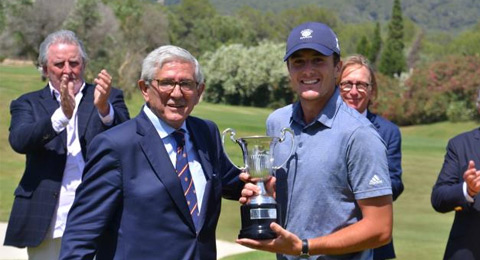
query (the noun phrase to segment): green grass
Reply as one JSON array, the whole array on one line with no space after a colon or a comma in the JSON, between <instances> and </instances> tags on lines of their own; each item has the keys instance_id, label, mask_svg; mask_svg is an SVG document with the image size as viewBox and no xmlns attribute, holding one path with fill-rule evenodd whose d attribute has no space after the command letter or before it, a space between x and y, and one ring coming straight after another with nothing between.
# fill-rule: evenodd
<instances>
[{"instance_id":1,"label":"green grass","mask_svg":"<svg viewBox=\"0 0 480 260\"><path fill-rule=\"evenodd\" d=\"M448 139L461 132L473 129L478 125L474 122L456 123L443 122L434 124L405 127L401 128L403 140L403 179L405 186L405 191L394 204L394 241L398 259L441 259L453 218L453 213L441 214L434 211L430 204L430 192L442 165L445 148ZM0 65L0 221L7 221L13 200L13 192L23 172L24 162L24 156L13 152L8 143L8 129L10 122L9 105L11 100L26 92L41 88L46 84L40 80L40 75L33 66L10 66ZM217 123L221 132L227 128L233 128L237 130L237 138L243 136L265 134L265 119L271 111L267 109L252 108L209 104L202 101L195 109L193 114L200 117L211 119ZM233 242L238 234L240 221L239 202L224 200L222 204L222 212L217 230L218 238ZM225 260L268 259L275 259L274 254L262 252L253 252L224 258ZM137 115L144 102L139 92L126 102L132 117ZM227 139L227 152L232 155L233 159L237 164L241 163L239 157L239 148Z\"/></svg>"}]
</instances>

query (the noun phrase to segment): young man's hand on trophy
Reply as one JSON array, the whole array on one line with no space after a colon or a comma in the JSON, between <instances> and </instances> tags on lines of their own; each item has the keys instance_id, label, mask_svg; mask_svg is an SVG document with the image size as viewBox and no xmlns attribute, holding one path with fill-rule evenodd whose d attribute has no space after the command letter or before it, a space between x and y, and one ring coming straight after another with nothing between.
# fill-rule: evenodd
<instances>
[{"instance_id":1,"label":"young man's hand on trophy","mask_svg":"<svg viewBox=\"0 0 480 260\"><path fill-rule=\"evenodd\" d=\"M241 194L242 196L239 200L240 204L245 204L249 202L251 197L260 195L261 189L255 184L258 180L258 178L254 178L250 176L248 172L244 171L239 175L240 179L245 182L245 185L243 189ZM264 180L265 187L268 195L274 197L272 198L276 198L276 194L275 189L276 179L275 177L270 175L270 176L265 179L267 180Z\"/></svg>"}]
</instances>

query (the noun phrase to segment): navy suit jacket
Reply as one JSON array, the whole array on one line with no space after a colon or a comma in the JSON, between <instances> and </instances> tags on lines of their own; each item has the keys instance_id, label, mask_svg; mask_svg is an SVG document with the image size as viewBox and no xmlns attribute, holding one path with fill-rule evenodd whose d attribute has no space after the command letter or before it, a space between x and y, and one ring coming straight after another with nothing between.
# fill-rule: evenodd
<instances>
[{"instance_id":1,"label":"navy suit jacket","mask_svg":"<svg viewBox=\"0 0 480 260\"><path fill-rule=\"evenodd\" d=\"M367 117L375 127L386 144L388 165L392 188L392 194L393 200L397 199L399 195L403 192L404 188L401 177L402 172L401 163L401 134L399 128L393 123L367 110ZM379 248L374 249L374 259L376 260L396 258L393 245L393 241Z\"/></svg>"},{"instance_id":2,"label":"navy suit jacket","mask_svg":"<svg viewBox=\"0 0 480 260\"><path fill-rule=\"evenodd\" d=\"M243 185L238 176L240 172L225 157L217 127L213 122L189 116L185 121L207 181L201 210L198 230L196 230L190 215L181 184L162 141L156 129L143 111L136 118L97 136L89 148L84 178L77 191L76 198L68 217L67 227L62 240L61 259L92 259L97 249L96 260L111 259L216 259L216 241L215 232L220 212L222 195L230 199L238 199Z\"/></svg>"},{"instance_id":3,"label":"navy suit jacket","mask_svg":"<svg viewBox=\"0 0 480 260\"><path fill-rule=\"evenodd\" d=\"M444 257L444 259L456 259L467 260L480 259L480 246L479 242L480 234L480 196L478 195L474 198L475 202L471 203L467 201L463 193L463 175L467 168L470 160L474 160L477 171L480 167L480 129L475 129L471 131L463 133L449 140L443 165L432 191L431 202L434 209L439 212L443 213L455 211L455 216L448 240Z\"/></svg>"},{"instance_id":4,"label":"navy suit jacket","mask_svg":"<svg viewBox=\"0 0 480 260\"><path fill-rule=\"evenodd\" d=\"M45 237L52 221L60 190L66 159L67 148L66 143L66 132L56 133L52 127L51 116L59 106L48 85L40 90L22 95L18 100L13 100L10 107L11 117L9 140L11 146L15 151L26 155L26 166L19 184L14 193L15 197L4 244L20 247L31 247L38 246ZM114 110L114 121L112 126L104 126L93 103L95 86L87 83L83 90L83 97L79 104L77 115L78 119L78 132L82 153L85 159L87 146L96 134L129 119L128 111L124 102L122 90L112 89L109 100Z\"/></svg>"}]
</instances>

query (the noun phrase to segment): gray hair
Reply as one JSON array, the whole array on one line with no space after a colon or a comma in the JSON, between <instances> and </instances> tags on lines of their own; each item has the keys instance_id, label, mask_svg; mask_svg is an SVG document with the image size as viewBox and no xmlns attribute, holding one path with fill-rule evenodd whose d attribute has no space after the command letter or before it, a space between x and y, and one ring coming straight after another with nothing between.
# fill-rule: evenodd
<instances>
[{"instance_id":1,"label":"gray hair","mask_svg":"<svg viewBox=\"0 0 480 260\"><path fill-rule=\"evenodd\" d=\"M78 39L74 32L67 30L61 30L56 32L49 34L40 45L39 49L38 64L41 67L46 66L48 59L48 51L50 46L54 44L61 43L71 44L79 46L79 51L83 61L84 66L88 59L84 46L81 40Z\"/></svg>"},{"instance_id":2,"label":"gray hair","mask_svg":"<svg viewBox=\"0 0 480 260\"><path fill-rule=\"evenodd\" d=\"M149 83L154 78L156 74L158 69L161 69L163 65L169 62L180 60L191 63L195 66L195 79L199 85L204 82L204 76L199 64L197 60L191 53L184 49L176 46L170 45L166 45L158 48L150 52L144 60L142 66L141 79Z\"/></svg>"}]
</instances>

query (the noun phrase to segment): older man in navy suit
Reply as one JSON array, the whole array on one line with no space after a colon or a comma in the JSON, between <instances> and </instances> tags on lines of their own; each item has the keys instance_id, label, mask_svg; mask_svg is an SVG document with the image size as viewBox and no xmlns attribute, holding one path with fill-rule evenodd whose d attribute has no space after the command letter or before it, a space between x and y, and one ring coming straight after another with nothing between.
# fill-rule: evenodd
<instances>
[{"instance_id":1,"label":"older man in navy suit","mask_svg":"<svg viewBox=\"0 0 480 260\"><path fill-rule=\"evenodd\" d=\"M368 60L363 55L352 55L344 61L339 80L340 92L343 99L348 105L367 117L368 120L373 124L385 143L387 150L387 155L388 165L392 189L392 198L395 201L403 191L404 187L401 177L402 173L401 162L401 134L398 126L382 117L369 111L368 107L372 100L377 94L377 86L375 74ZM388 244L374 250L374 260L393 259L395 256L393 241Z\"/></svg>"},{"instance_id":2,"label":"older man in navy suit","mask_svg":"<svg viewBox=\"0 0 480 260\"><path fill-rule=\"evenodd\" d=\"M98 260L108 259L216 259L216 241L215 232L220 212L221 197L237 199L243 186L238 177L239 171L225 157L217 127L213 122L189 116L204 90L204 78L197 60L187 51L175 46L163 46L151 52L143 62L141 78L138 84L146 103L137 117L96 137L89 148L83 182L78 189L77 195L69 216L62 246L60 259L92 259L95 253Z\"/></svg>"},{"instance_id":3,"label":"older man in navy suit","mask_svg":"<svg viewBox=\"0 0 480 260\"><path fill-rule=\"evenodd\" d=\"M475 169L480 165L480 129L478 128L461 134L449 140L447 147L443 165L432 191L431 198L431 202L434 209L439 212L443 213L455 211L455 218L452 226L444 255L444 259L459 260L471 260L480 259L480 248L479 244L480 232L480 199L479 195L480 189L480 170ZM480 114L480 90L477 99L477 109Z\"/></svg>"},{"instance_id":4,"label":"older man in navy suit","mask_svg":"<svg viewBox=\"0 0 480 260\"><path fill-rule=\"evenodd\" d=\"M11 103L11 120L9 142L15 151L26 155L26 168L15 193L15 198L6 234L5 245L27 248L29 259L57 259L68 212L73 202L76 188L81 181L87 147L95 135L129 119L129 115L121 91L111 87L112 77L103 69L94 81L96 85L85 83L83 78L87 57L83 45L73 32L62 30L49 35L40 46L38 60L44 75L49 81L48 85L41 90L25 94Z\"/></svg>"}]
</instances>

